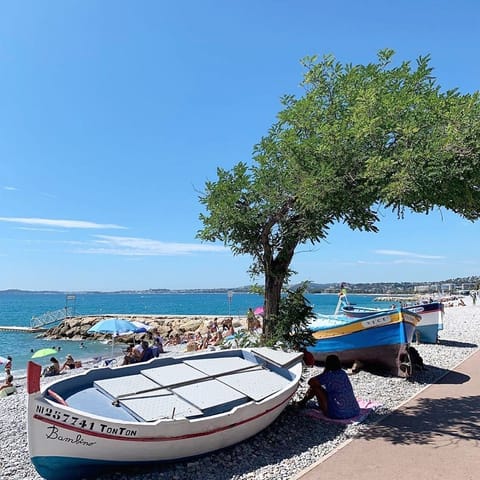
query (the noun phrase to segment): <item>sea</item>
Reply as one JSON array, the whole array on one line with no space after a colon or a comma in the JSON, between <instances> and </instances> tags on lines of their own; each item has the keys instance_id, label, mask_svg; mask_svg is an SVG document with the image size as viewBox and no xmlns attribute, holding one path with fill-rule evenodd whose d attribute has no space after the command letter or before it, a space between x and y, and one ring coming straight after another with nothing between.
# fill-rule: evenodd
<instances>
[{"instance_id":1,"label":"sea","mask_svg":"<svg viewBox=\"0 0 480 480\"><path fill-rule=\"evenodd\" d=\"M75 294L23 292L5 292L0 292L0 326L30 327L32 318L69 307L73 315L117 314L120 318L122 314L185 315L245 316L248 308L255 308L263 305L263 297L255 294L241 293L175 293L148 294L136 293L81 293ZM18 378L25 376L27 363L33 352L43 348L55 348L58 352L57 358L62 365L67 354L71 354L76 360L86 361L99 356L121 355L122 344L114 345L114 353L111 345L95 341L50 340L40 337L35 333L0 331L0 357L13 356L13 375ZM338 301L337 294L308 294L307 298L317 314L333 314ZM367 307L379 306L371 295L349 295L350 302ZM50 356L36 360L43 365L48 365ZM3 373L0 365L0 381Z\"/></svg>"}]
</instances>

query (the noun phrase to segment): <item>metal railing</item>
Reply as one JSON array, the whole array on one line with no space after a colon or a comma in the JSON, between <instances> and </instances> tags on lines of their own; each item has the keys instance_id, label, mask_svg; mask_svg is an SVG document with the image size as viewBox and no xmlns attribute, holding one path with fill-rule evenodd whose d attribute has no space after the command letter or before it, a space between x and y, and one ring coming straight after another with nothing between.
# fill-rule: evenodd
<instances>
[{"instance_id":1,"label":"metal railing","mask_svg":"<svg viewBox=\"0 0 480 480\"><path fill-rule=\"evenodd\" d=\"M41 315L32 317L30 322L31 328L39 328L62 321L62 320L73 315L74 307L65 307L58 310L47 312Z\"/></svg>"}]
</instances>

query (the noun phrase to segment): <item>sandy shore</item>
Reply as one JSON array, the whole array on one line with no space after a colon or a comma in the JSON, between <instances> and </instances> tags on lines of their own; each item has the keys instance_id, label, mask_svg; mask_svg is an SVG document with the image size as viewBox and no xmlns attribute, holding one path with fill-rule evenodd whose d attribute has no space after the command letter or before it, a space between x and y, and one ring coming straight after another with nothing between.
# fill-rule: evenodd
<instances>
[{"instance_id":1,"label":"sandy shore","mask_svg":"<svg viewBox=\"0 0 480 480\"><path fill-rule=\"evenodd\" d=\"M440 343L436 345L421 344L416 346L428 367L426 371L420 372L411 380L407 380L362 372L351 377L357 397L377 402L383 405L361 425L340 426L313 421L294 409L288 408L274 424L250 440L221 452L207 455L197 460L159 467L140 474L120 473L98 477L98 480L129 480L160 479L165 480L204 479L265 480L292 479L301 471L354 435L360 435L369 423L390 412L458 364L477 348L480 343L480 305L472 305L470 297L465 298L466 306L454 306L445 308L444 330L440 331ZM26 399L25 380L17 380L18 393L0 400L0 478L8 478L16 480L40 480L28 458L25 417L26 413ZM319 368L306 370L306 377L316 374ZM305 383L301 384L297 396L301 396L305 388Z\"/></svg>"}]
</instances>

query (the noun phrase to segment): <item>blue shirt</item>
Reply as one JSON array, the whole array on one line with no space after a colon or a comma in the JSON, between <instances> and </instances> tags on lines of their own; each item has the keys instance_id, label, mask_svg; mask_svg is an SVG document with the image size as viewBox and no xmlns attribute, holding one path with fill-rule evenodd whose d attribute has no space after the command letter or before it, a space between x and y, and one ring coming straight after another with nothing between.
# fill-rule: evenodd
<instances>
[{"instance_id":1,"label":"blue shirt","mask_svg":"<svg viewBox=\"0 0 480 480\"><path fill-rule=\"evenodd\" d=\"M333 371L326 371L317 376L318 381L327 392L328 400L328 413L330 418L344 419L353 417L358 415L360 411L359 406L354 394L353 389L347 374L343 369Z\"/></svg>"}]
</instances>

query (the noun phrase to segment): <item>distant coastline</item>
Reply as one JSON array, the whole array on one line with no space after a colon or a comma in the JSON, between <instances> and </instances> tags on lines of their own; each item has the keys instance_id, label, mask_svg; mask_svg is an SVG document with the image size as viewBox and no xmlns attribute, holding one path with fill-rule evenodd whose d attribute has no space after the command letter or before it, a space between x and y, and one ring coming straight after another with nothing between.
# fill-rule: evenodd
<instances>
[{"instance_id":1,"label":"distant coastline","mask_svg":"<svg viewBox=\"0 0 480 480\"><path fill-rule=\"evenodd\" d=\"M348 292L352 294L405 294L438 292L443 293L467 293L472 290L478 290L480 286L480 276L466 277L442 280L433 282L387 282L365 283L351 283L347 282ZM237 287L203 288L193 289L173 289L161 288L138 290L127 290L105 291L92 290L78 291L9 289L0 290L0 294L61 294L70 295L95 294L137 294L146 295L194 293L205 294L210 293L214 294L241 293L252 293L253 286L248 285ZM322 283L308 282L307 293L337 293L339 288L339 282ZM294 289L299 285L293 285L289 287Z\"/></svg>"}]
</instances>

